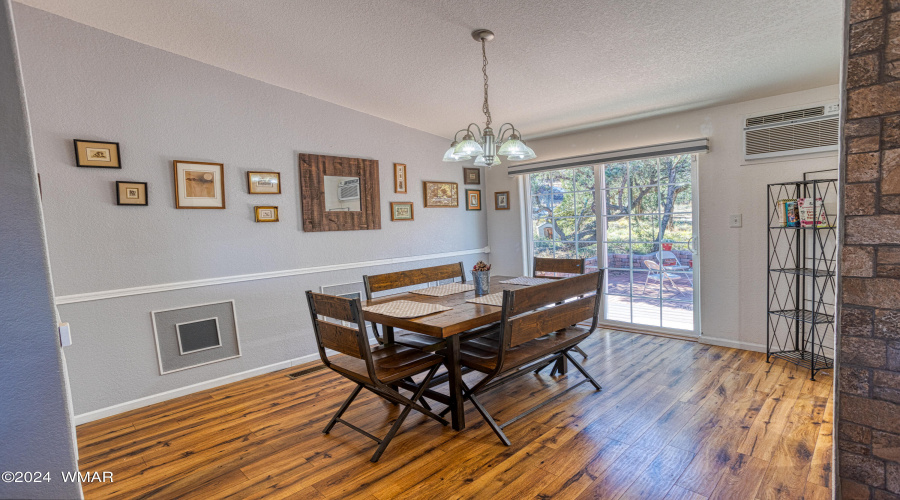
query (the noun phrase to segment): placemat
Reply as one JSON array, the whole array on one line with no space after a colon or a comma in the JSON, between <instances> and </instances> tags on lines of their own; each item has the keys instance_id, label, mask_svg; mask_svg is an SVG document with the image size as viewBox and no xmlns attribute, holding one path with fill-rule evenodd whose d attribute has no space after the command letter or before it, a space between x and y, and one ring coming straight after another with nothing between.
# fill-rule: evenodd
<instances>
[{"instance_id":1,"label":"placemat","mask_svg":"<svg viewBox=\"0 0 900 500\"><path fill-rule=\"evenodd\" d=\"M502 281L499 283L518 285L530 286L543 284L553 282L558 280L543 278L526 277L522 276L524 277L519 277L508 280Z\"/></svg>"},{"instance_id":2,"label":"placemat","mask_svg":"<svg viewBox=\"0 0 900 500\"><path fill-rule=\"evenodd\" d=\"M459 283L448 283L450 284L441 285L422 289L412 290L410 291L411 293L425 295L439 297L474 290L474 285Z\"/></svg>"},{"instance_id":3,"label":"placemat","mask_svg":"<svg viewBox=\"0 0 900 500\"><path fill-rule=\"evenodd\" d=\"M452 308L436 304L432 304L405 300L398 300L390 302L371 306L363 307L364 311L400 318L413 318L427 315L452 309Z\"/></svg>"},{"instance_id":4,"label":"placemat","mask_svg":"<svg viewBox=\"0 0 900 500\"><path fill-rule=\"evenodd\" d=\"M496 306L501 307L503 300L503 291L494 293L466 300L468 302Z\"/></svg>"}]
</instances>

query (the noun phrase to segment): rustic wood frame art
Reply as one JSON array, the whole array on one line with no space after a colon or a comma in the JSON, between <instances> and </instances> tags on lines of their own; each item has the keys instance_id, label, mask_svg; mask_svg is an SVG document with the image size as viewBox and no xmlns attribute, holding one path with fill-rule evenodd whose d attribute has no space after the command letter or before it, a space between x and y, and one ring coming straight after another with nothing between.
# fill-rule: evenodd
<instances>
[{"instance_id":1,"label":"rustic wood frame art","mask_svg":"<svg viewBox=\"0 0 900 500\"><path fill-rule=\"evenodd\" d=\"M464 184L473 185L481 185L481 170L478 168L463 168L464 174Z\"/></svg>"},{"instance_id":2,"label":"rustic wood frame art","mask_svg":"<svg viewBox=\"0 0 900 500\"><path fill-rule=\"evenodd\" d=\"M481 210L481 190L476 190L472 189L470 190L466 190L466 210Z\"/></svg>"},{"instance_id":3,"label":"rustic wood frame art","mask_svg":"<svg viewBox=\"0 0 900 500\"><path fill-rule=\"evenodd\" d=\"M412 202L390 202L391 210L391 221L410 221L414 220L414 210ZM397 209L401 209L405 207L409 207L409 217L401 216L396 216L397 212Z\"/></svg>"},{"instance_id":4,"label":"rustic wood frame art","mask_svg":"<svg viewBox=\"0 0 900 500\"><path fill-rule=\"evenodd\" d=\"M447 207L451 208L459 206L458 201L458 184L451 182L445 182L423 181L424 201L425 208L440 207ZM435 194L444 190L446 188L449 197L436 197Z\"/></svg>"},{"instance_id":5,"label":"rustic wood frame art","mask_svg":"<svg viewBox=\"0 0 900 500\"><path fill-rule=\"evenodd\" d=\"M394 163L394 193L405 194L407 193L408 178L407 175L407 164Z\"/></svg>"},{"instance_id":6,"label":"rustic wood frame art","mask_svg":"<svg viewBox=\"0 0 900 500\"><path fill-rule=\"evenodd\" d=\"M510 191L505 191L501 192L495 192L495 210L510 210L510 202L509 198L510 196ZM504 203L501 203L501 197L506 197L503 199Z\"/></svg>"},{"instance_id":7,"label":"rustic wood frame art","mask_svg":"<svg viewBox=\"0 0 900 500\"><path fill-rule=\"evenodd\" d=\"M81 167L114 168L122 168L118 142L95 141L90 141L73 139L76 156L76 166ZM97 159L91 159L94 154L98 154Z\"/></svg>"},{"instance_id":8,"label":"rustic wood frame art","mask_svg":"<svg viewBox=\"0 0 900 500\"><path fill-rule=\"evenodd\" d=\"M300 184L303 230L307 232L381 229L381 221L378 164L377 160L309 154L300 153L299 158ZM355 177L360 179L360 211L326 211L324 188L326 176Z\"/></svg>"}]
</instances>

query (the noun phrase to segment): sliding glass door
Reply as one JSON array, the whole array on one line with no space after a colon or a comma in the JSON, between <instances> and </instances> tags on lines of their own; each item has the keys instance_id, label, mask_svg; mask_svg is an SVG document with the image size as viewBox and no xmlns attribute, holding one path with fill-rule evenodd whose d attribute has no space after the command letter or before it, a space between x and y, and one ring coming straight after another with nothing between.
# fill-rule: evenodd
<instances>
[{"instance_id":1,"label":"sliding glass door","mask_svg":"<svg viewBox=\"0 0 900 500\"><path fill-rule=\"evenodd\" d=\"M699 256L695 245L696 239L694 178L696 155L680 155L599 165L601 233L603 266L608 270L604 319L689 335L699 334L696 277Z\"/></svg>"},{"instance_id":2,"label":"sliding glass door","mask_svg":"<svg viewBox=\"0 0 900 500\"><path fill-rule=\"evenodd\" d=\"M586 258L588 271L603 267L607 273L603 317L608 324L632 325L643 329L688 335L699 335L698 280L699 255L696 246L696 192L694 188L697 159L695 154L678 155L538 173L529 175L532 254L537 257L566 258Z\"/></svg>"}]
</instances>

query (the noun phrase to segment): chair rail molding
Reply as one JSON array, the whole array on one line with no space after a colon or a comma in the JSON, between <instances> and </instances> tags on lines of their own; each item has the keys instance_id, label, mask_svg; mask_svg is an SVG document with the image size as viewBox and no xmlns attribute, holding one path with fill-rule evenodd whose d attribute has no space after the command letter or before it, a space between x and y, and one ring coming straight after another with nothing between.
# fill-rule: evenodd
<instances>
[{"instance_id":1,"label":"chair rail molding","mask_svg":"<svg viewBox=\"0 0 900 500\"><path fill-rule=\"evenodd\" d=\"M259 280L271 279L334 271L396 264L479 254L491 254L489 245L482 248L440 253L398 257L384 259L291 269L285 270L256 273L160 284L66 295L56 296L56 304L61 305L111 299L122 297L171 291L176 290Z\"/></svg>"}]
</instances>

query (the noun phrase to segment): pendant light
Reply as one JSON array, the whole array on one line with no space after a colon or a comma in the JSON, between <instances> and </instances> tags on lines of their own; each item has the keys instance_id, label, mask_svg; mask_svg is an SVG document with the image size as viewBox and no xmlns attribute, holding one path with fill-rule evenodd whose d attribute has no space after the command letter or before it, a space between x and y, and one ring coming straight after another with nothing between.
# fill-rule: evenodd
<instances>
[{"instance_id":1,"label":"pendant light","mask_svg":"<svg viewBox=\"0 0 900 500\"><path fill-rule=\"evenodd\" d=\"M484 98L482 110L485 116L485 125L483 129L474 123L459 131L443 157L443 162L463 162L475 157L474 165L489 167L501 164L499 156L503 156L512 161L520 161L533 159L537 157L534 151L526 145L517 129L510 123L505 123L500 127L496 137L491 126L492 122L488 98L488 85L486 43L494 38L494 34L488 30L477 30L472 33L473 40L480 41L482 46L484 87ZM460 133L464 133L461 142L459 138ZM500 144L499 151L496 144Z\"/></svg>"}]
</instances>

